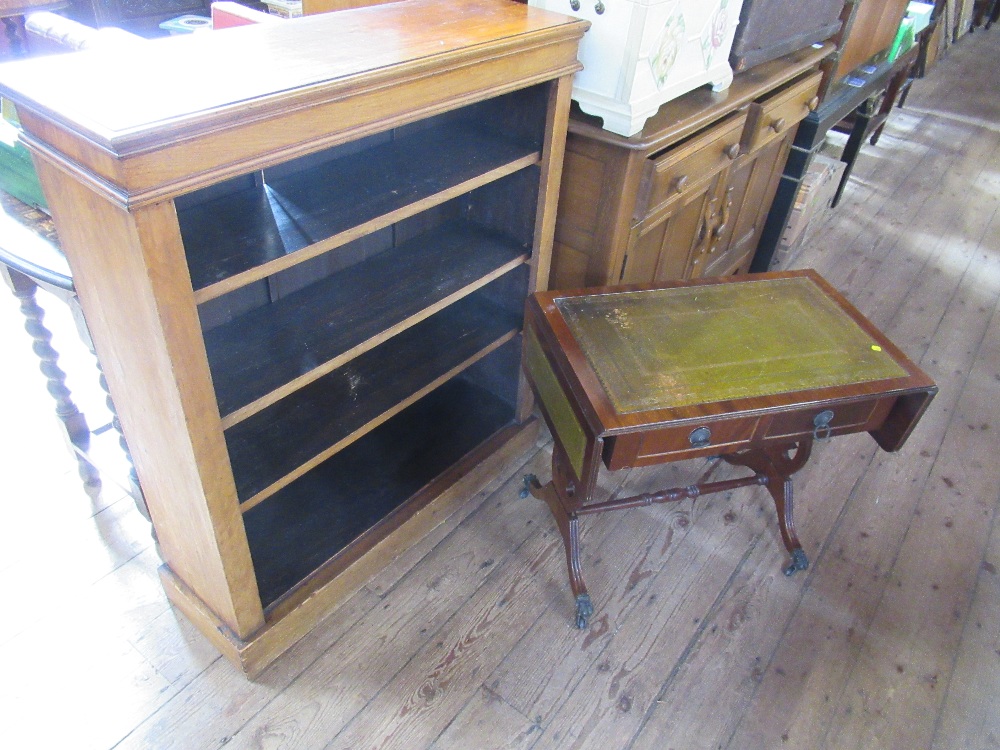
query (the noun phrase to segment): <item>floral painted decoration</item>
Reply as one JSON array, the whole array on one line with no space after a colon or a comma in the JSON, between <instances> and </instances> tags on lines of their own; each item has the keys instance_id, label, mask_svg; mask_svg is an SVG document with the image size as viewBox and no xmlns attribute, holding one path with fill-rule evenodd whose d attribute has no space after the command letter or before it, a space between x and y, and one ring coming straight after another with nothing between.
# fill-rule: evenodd
<instances>
[{"instance_id":1,"label":"floral painted decoration","mask_svg":"<svg viewBox=\"0 0 1000 750\"><path fill-rule=\"evenodd\" d=\"M658 88L663 88L676 61L685 36L686 26L683 14L678 7L668 18L660 35L656 53L649 58L655 80Z\"/></svg>"},{"instance_id":2,"label":"floral painted decoration","mask_svg":"<svg viewBox=\"0 0 1000 750\"><path fill-rule=\"evenodd\" d=\"M723 45L727 34L729 23L727 8L729 0L722 0L719 6L711 16L701 35L701 46L704 64L706 70L710 68L718 51Z\"/></svg>"}]
</instances>

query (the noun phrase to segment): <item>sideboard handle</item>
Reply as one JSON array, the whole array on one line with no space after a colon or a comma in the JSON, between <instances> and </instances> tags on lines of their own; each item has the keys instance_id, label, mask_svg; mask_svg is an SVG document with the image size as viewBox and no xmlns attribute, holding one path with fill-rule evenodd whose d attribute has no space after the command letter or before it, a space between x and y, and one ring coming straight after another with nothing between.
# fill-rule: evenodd
<instances>
[{"instance_id":1,"label":"sideboard handle","mask_svg":"<svg viewBox=\"0 0 1000 750\"><path fill-rule=\"evenodd\" d=\"M711 441L711 430L707 427L703 426L695 429L689 434L689 441L692 448L700 448L708 446Z\"/></svg>"},{"instance_id":2,"label":"sideboard handle","mask_svg":"<svg viewBox=\"0 0 1000 750\"><path fill-rule=\"evenodd\" d=\"M598 15L602 15L606 10L606 6L602 0L598 0L594 7L595 11Z\"/></svg>"},{"instance_id":3,"label":"sideboard handle","mask_svg":"<svg viewBox=\"0 0 1000 750\"><path fill-rule=\"evenodd\" d=\"M814 427L813 434L813 438L818 441L822 441L829 440L831 433L831 423L834 417L834 412L831 410L824 410L816 415L813 421Z\"/></svg>"},{"instance_id":4,"label":"sideboard handle","mask_svg":"<svg viewBox=\"0 0 1000 750\"><path fill-rule=\"evenodd\" d=\"M579 11L581 6L580 0L570 0L570 6L573 11Z\"/></svg>"}]
</instances>

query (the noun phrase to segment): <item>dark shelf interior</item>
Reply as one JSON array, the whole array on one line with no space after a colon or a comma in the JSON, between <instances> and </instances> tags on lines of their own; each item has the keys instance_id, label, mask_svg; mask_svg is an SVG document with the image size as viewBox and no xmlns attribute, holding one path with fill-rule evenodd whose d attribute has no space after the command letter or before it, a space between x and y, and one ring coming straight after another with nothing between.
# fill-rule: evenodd
<instances>
[{"instance_id":1,"label":"dark shelf interior","mask_svg":"<svg viewBox=\"0 0 1000 750\"><path fill-rule=\"evenodd\" d=\"M415 131L358 153L349 153L264 182L245 179L243 189L200 202L194 200L178 201L178 217L194 290L199 290L238 274L295 252L416 203L538 152L535 143L500 136L463 120L447 120L434 127Z\"/></svg>"},{"instance_id":2,"label":"dark shelf interior","mask_svg":"<svg viewBox=\"0 0 1000 750\"><path fill-rule=\"evenodd\" d=\"M514 422L518 396L522 313L535 237L545 124L554 84L546 82L366 137L175 199L203 328L210 365L240 496L259 499L242 514L264 606L272 607L326 565L328 572L356 559L412 514L430 492L421 492L473 450ZM337 452L279 490L273 488L333 448ZM392 412L433 385L434 389L390 418Z\"/></svg>"},{"instance_id":3,"label":"dark shelf interior","mask_svg":"<svg viewBox=\"0 0 1000 750\"><path fill-rule=\"evenodd\" d=\"M225 431L239 498L244 502L395 407L441 377L521 328L520 311L502 308L490 299L492 289L488 287L447 307L422 322ZM524 289L528 280L524 265L510 274L518 279L503 280L492 286L516 286Z\"/></svg>"},{"instance_id":4,"label":"dark shelf interior","mask_svg":"<svg viewBox=\"0 0 1000 750\"><path fill-rule=\"evenodd\" d=\"M221 415L228 415L419 313L429 306L465 288L491 272L526 256L527 250L501 235L463 222L450 223L420 235L395 248L365 260L275 302L257 308L205 333L205 342Z\"/></svg>"},{"instance_id":5,"label":"dark shelf interior","mask_svg":"<svg viewBox=\"0 0 1000 750\"><path fill-rule=\"evenodd\" d=\"M513 421L514 406L500 397L464 376L449 382L243 515L263 606L271 605L325 563L367 533L377 533L377 527L404 510L407 500L481 443Z\"/></svg>"}]
</instances>

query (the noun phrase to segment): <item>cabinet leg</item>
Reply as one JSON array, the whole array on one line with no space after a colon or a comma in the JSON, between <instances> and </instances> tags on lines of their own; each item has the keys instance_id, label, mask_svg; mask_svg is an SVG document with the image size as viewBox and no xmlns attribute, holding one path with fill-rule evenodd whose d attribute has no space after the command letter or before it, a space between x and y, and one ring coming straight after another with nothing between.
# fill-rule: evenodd
<instances>
[{"instance_id":1,"label":"cabinet leg","mask_svg":"<svg viewBox=\"0 0 1000 750\"><path fill-rule=\"evenodd\" d=\"M812 439L805 439L794 445L778 446L773 448L751 449L740 453L724 456L725 460L731 464L747 467L766 480L766 485L775 503L782 540L791 557L791 562L782 570L788 577L798 571L807 569L809 564L808 558L798 539L794 524L793 513L793 490L791 476L805 465L811 453Z\"/></svg>"}]
</instances>

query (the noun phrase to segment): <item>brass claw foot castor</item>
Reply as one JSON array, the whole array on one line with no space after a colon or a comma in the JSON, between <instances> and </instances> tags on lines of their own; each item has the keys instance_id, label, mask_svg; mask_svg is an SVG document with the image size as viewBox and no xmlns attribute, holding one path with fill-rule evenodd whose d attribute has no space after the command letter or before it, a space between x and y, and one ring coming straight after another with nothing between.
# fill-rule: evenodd
<instances>
[{"instance_id":1,"label":"brass claw foot castor","mask_svg":"<svg viewBox=\"0 0 1000 750\"><path fill-rule=\"evenodd\" d=\"M519 494L520 499L524 499L532 494L532 489L540 489L540 483L536 475L528 473L523 476L523 486Z\"/></svg>"},{"instance_id":2,"label":"brass claw foot castor","mask_svg":"<svg viewBox=\"0 0 1000 750\"><path fill-rule=\"evenodd\" d=\"M785 575L790 577L798 571L808 569L809 562L806 554L802 548L797 548L792 551L792 559L789 565L783 571Z\"/></svg>"},{"instance_id":3,"label":"brass claw foot castor","mask_svg":"<svg viewBox=\"0 0 1000 750\"><path fill-rule=\"evenodd\" d=\"M587 628L588 620L594 611L592 603L589 594L583 593L576 596L576 627L582 630Z\"/></svg>"}]
</instances>

